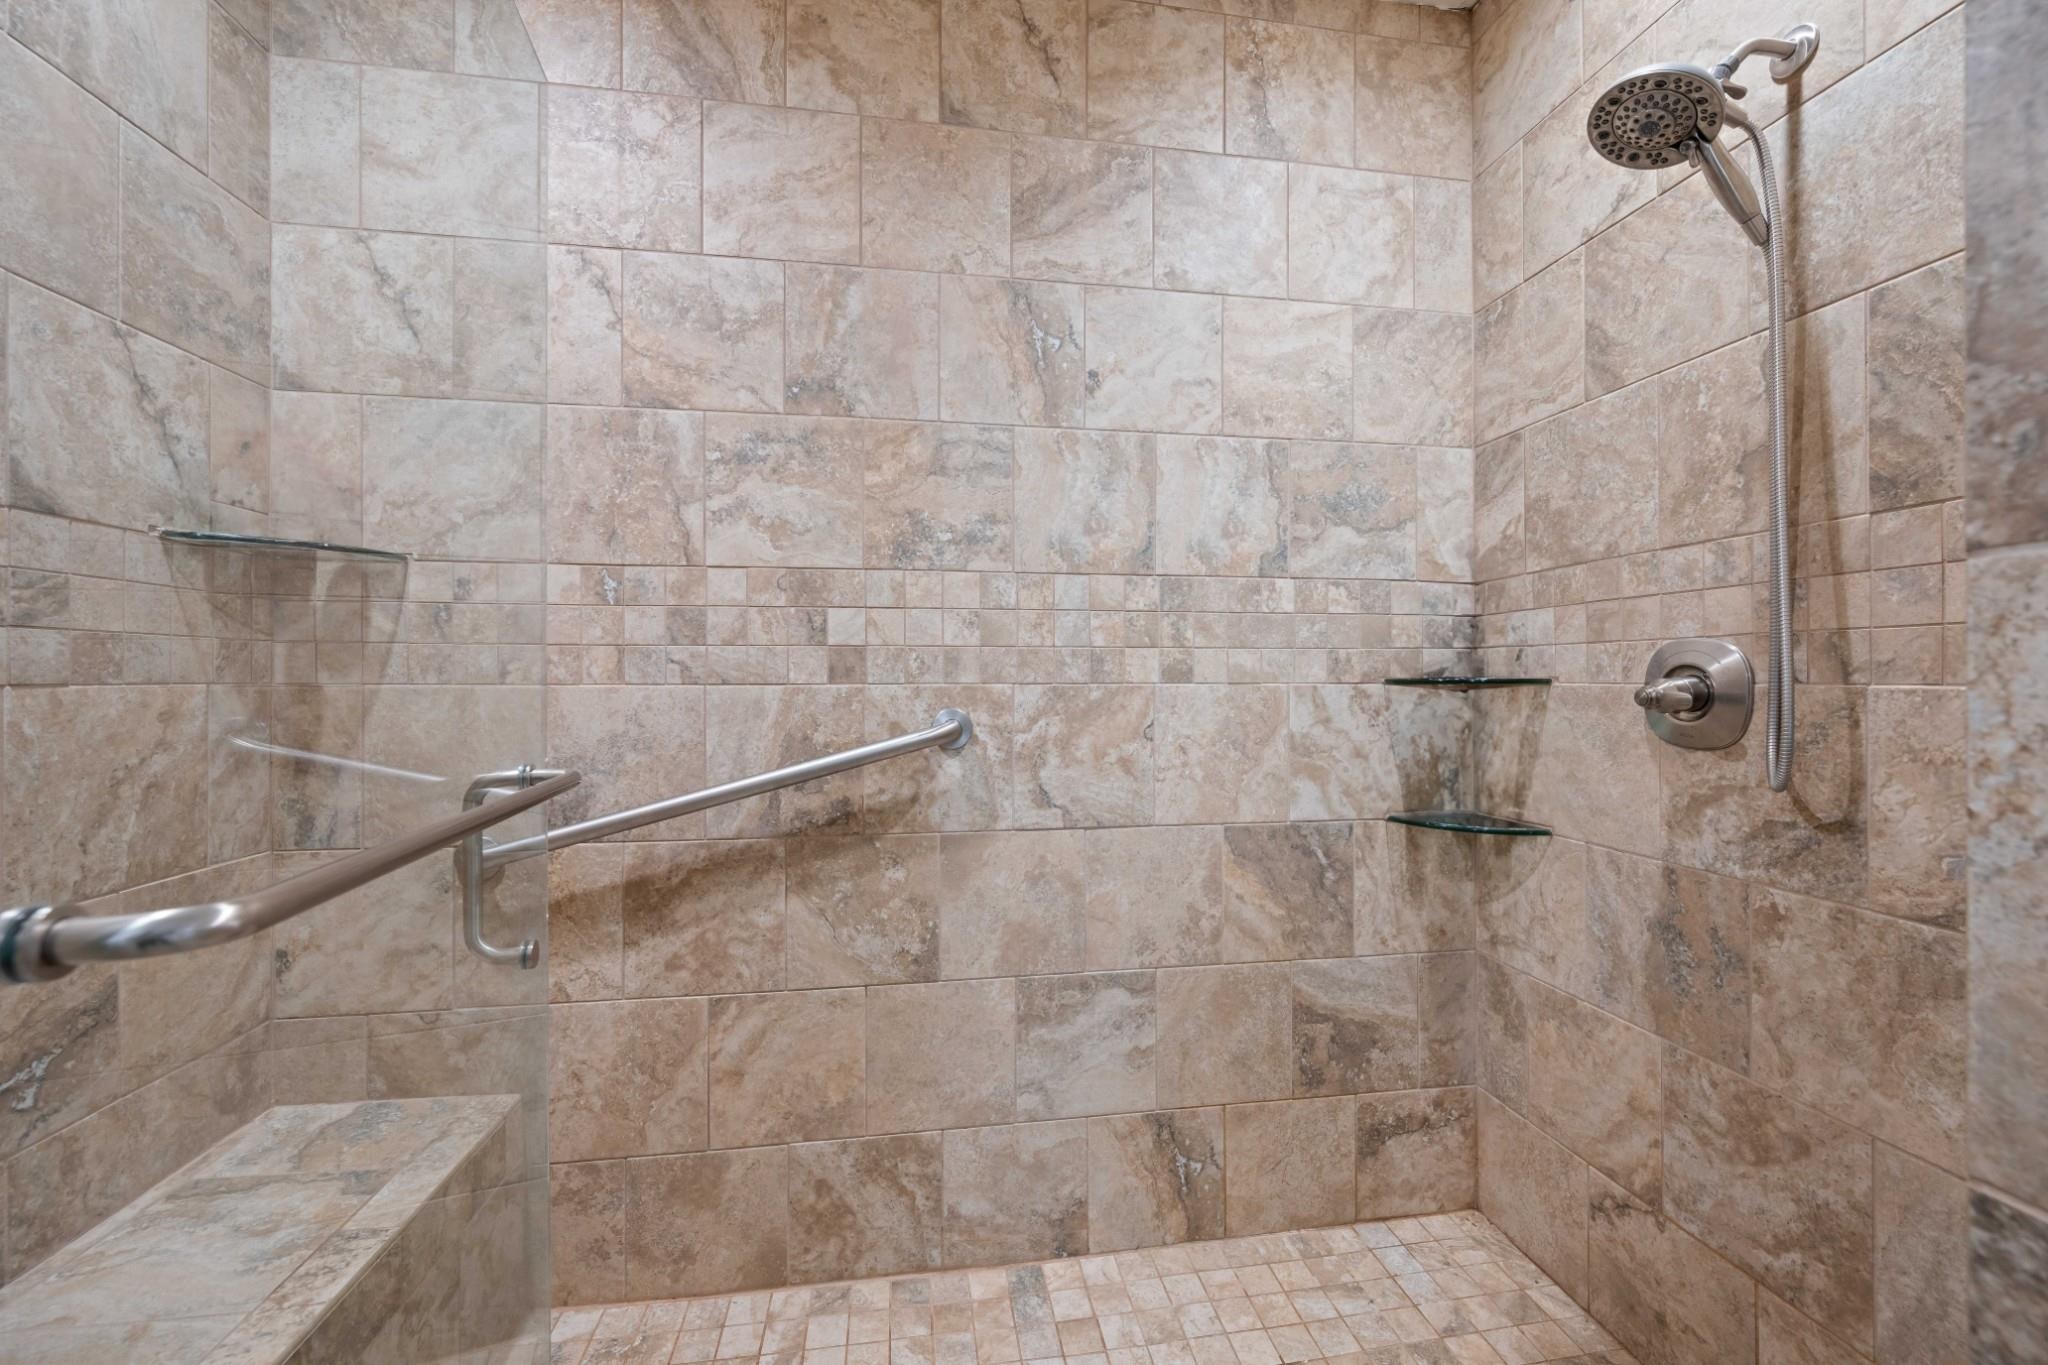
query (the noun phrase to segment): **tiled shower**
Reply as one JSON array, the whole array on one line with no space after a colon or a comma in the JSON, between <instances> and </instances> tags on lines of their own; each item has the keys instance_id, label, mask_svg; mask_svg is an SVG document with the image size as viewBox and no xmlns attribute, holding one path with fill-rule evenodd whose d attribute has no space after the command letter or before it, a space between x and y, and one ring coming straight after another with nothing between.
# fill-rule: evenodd
<instances>
[{"instance_id":1,"label":"tiled shower","mask_svg":"<svg viewBox=\"0 0 2048 1365\"><path fill-rule=\"evenodd\" d=\"M2021 0L1483 0L1473 8L1328 0L0 0L1 878L7 907L84 903L93 916L242 898L457 815L478 774L494 800L564 769L581 782L488 835L515 839L970 716L966 746L916 752L511 864L487 883L472 936L541 945L530 971L466 944L460 862L438 852L236 943L0 987L0 1360L629 1361L779 1365L1499 1365L1931 1365L2048 1362L2048 900L2042 876L2048 491L2043 472L2042 18ZM1790 791L1766 786L1763 706L1742 742L1711 752L1660 744L1631 699L1660 643L1716 636L1766 666L1770 503L1766 262L1694 173L1611 166L1587 142L1587 111L1628 71L1720 54L1803 21L1820 47L1790 84L1743 71L1785 191L1796 750ZM226 1259L258 1243L212 1307L174 1271L129 1301L116 1271ZM165 538L166 529L318 543L314 549Z\"/></svg>"}]
</instances>

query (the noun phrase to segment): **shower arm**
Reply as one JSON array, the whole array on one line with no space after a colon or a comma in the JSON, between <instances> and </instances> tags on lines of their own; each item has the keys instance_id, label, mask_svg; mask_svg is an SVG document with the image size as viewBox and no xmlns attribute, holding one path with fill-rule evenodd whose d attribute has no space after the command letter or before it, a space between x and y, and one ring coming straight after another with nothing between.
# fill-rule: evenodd
<instances>
[{"instance_id":1,"label":"shower arm","mask_svg":"<svg viewBox=\"0 0 2048 1365\"><path fill-rule=\"evenodd\" d=\"M457 881L461 892L465 943L477 955L495 963L531 968L540 962L539 942L530 939L510 948L485 941L481 924L483 887L505 864L756 796L934 747L955 753L970 744L975 730L966 712L946 707L927 728L671 798L591 818L502 844L490 844L480 832L460 842L456 850ZM551 771L528 768L477 776L465 794L465 809L495 794L554 776Z\"/></svg>"},{"instance_id":2,"label":"shower arm","mask_svg":"<svg viewBox=\"0 0 2048 1365\"><path fill-rule=\"evenodd\" d=\"M1779 37L1754 38L1744 42L1712 68L1712 74L1731 99L1742 99L1747 93L1746 87L1730 83L1734 73L1750 56L1763 55L1771 57L1770 75L1781 85L1799 74L1811 60L1818 48L1818 30L1813 24L1803 23L1792 27Z\"/></svg>"}]
</instances>

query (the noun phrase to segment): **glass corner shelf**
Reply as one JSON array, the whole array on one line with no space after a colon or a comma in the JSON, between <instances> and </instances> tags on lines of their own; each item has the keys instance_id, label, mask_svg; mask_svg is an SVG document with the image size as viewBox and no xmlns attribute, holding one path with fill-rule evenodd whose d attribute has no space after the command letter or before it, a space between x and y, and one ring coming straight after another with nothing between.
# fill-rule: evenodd
<instances>
[{"instance_id":1,"label":"glass corner shelf","mask_svg":"<svg viewBox=\"0 0 2048 1365\"><path fill-rule=\"evenodd\" d=\"M181 544L247 551L279 553L320 553L390 562L408 562L408 553L315 540L290 539L220 531L208 531L153 527L152 531L162 540Z\"/></svg>"},{"instance_id":2,"label":"glass corner shelf","mask_svg":"<svg viewBox=\"0 0 2048 1365\"><path fill-rule=\"evenodd\" d=\"M1509 818L1462 810L1408 811L1391 813L1386 817L1388 821L1414 827L1477 834L1519 837L1548 837L1552 832L1548 827Z\"/></svg>"},{"instance_id":3,"label":"glass corner shelf","mask_svg":"<svg viewBox=\"0 0 2048 1365\"><path fill-rule=\"evenodd\" d=\"M1553 680L1548 677L1524 676L1498 676L1449 675L1437 676L1390 677L1382 679L1383 685L1393 687L1435 688L1457 691L1466 691L1513 687L1549 687Z\"/></svg>"}]
</instances>

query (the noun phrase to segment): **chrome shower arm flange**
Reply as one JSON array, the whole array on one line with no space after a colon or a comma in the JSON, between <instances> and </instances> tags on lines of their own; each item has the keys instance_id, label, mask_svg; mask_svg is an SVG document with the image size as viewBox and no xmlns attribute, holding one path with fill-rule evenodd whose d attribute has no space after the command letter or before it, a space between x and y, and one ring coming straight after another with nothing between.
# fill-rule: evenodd
<instances>
[{"instance_id":1,"label":"chrome shower arm flange","mask_svg":"<svg viewBox=\"0 0 2048 1365\"><path fill-rule=\"evenodd\" d=\"M1763 55L1771 58L1770 73L1775 82L1783 84L1799 75L1818 52L1819 38L1818 27L1811 23L1800 23L1789 28L1776 38L1756 38L1745 41L1713 68L1714 77L1725 85L1750 56ZM1730 92L1739 97L1742 92L1739 88Z\"/></svg>"}]
</instances>

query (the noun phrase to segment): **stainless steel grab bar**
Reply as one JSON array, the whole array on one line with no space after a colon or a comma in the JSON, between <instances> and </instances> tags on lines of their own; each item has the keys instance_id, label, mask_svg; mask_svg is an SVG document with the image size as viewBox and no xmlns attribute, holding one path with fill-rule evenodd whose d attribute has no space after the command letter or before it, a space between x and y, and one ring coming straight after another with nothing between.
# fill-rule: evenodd
<instances>
[{"instance_id":1,"label":"stainless steel grab bar","mask_svg":"<svg viewBox=\"0 0 2048 1365\"><path fill-rule=\"evenodd\" d=\"M592 818L507 843L490 845L479 832L464 840L455 857L463 899L465 935L471 949L488 960L531 968L538 964L538 945L529 939L517 948L496 948L481 939L481 884L506 864L636 828L756 796L933 747L955 752L970 744L974 732L970 716L956 708L941 709L929 728L664 800ZM521 778L518 772L481 775L470 785L470 799Z\"/></svg>"},{"instance_id":2,"label":"stainless steel grab bar","mask_svg":"<svg viewBox=\"0 0 2048 1365\"><path fill-rule=\"evenodd\" d=\"M185 952L244 938L292 918L441 849L481 835L483 829L539 805L579 784L580 773L564 772L480 806L473 807L404 836L317 867L248 896L183 907L119 915L89 915L79 903L21 907L0 911L0 983L19 984L57 979L85 962L134 960Z\"/></svg>"}]
</instances>

